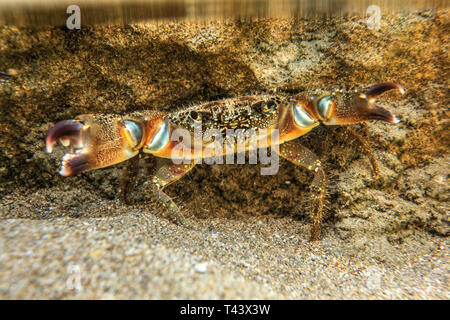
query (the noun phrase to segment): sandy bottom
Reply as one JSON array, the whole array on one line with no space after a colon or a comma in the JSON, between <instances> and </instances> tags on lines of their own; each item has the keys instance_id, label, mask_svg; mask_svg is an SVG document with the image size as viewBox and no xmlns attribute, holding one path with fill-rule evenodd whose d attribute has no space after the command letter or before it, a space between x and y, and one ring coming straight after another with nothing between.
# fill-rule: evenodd
<instances>
[{"instance_id":1,"label":"sandy bottom","mask_svg":"<svg viewBox=\"0 0 450 320\"><path fill-rule=\"evenodd\" d=\"M191 228L182 227L170 222L160 211L150 209L152 202L129 206L123 205L117 200L108 200L85 197L85 208L72 208L73 212L83 210L78 218L65 216L55 217L55 209L49 199L49 195L80 198L83 192L42 190L26 196L12 195L3 198L2 210L21 215L30 214L30 218L8 218L0 223L0 299L78 298L90 299L307 299L449 299L449 266L448 239L431 235L425 232L413 232L405 243L393 244L383 236L358 237L347 242L337 237L332 225L325 225L322 240L312 243L307 240L309 224L291 217L249 216L197 218L194 214L188 217Z\"/></svg>"},{"instance_id":2,"label":"sandy bottom","mask_svg":"<svg viewBox=\"0 0 450 320\"><path fill-rule=\"evenodd\" d=\"M0 299L103 299L450 299L450 185L448 67L449 10L394 14L383 11L382 28L377 32L366 27L364 16L297 19L272 19L233 21L146 23L122 26L85 26L80 30L51 27L24 28L0 26L0 71L15 70L15 76L0 83L0 278ZM198 103L252 94L312 95L359 87L395 80L407 90L405 96L391 91L376 99L379 104L394 112L401 122L395 125L371 121L369 137L384 183L374 184L369 158L344 127L320 126L298 139L320 158L328 179L326 210L320 241L308 242L311 204L307 197L312 174L281 159L279 172L273 176L261 176L258 165L198 166L166 191L182 209L193 228L182 227L171 222L161 205L151 195L150 179L141 173L130 206L120 203L118 193L122 164L68 178L57 175L64 150L58 146L52 154L45 153L44 136L55 122L86 113L127 114L148 109L170 112ZM356 124L353 129L364 136L366 132Z\"/></svg>"}]
</instances>

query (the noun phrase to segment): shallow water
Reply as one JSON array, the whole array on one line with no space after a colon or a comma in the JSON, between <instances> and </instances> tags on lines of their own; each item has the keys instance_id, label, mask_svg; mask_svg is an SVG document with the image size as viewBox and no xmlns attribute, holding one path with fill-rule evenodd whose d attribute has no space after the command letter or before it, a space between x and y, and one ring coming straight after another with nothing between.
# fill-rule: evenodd
<instances>
[{"instance_id":1,"label":"shallow water","mask_svg":"<svg viewBox=\"0 0 450 320\"><path fill-rule=\"evenodd\" d=\"M144 22L127 25L82 25L80 31L51 26L19 26L12 23L0 27L0 69L14 76L0 83L1 126L0 163L1 222L0 227L0 298L262 298L428 298L449 299L449 230L448 199L449 195L448 76L449 10L437 10L382 11L379 29L369 28L365 13L346 16L197 21ZM62 148L49 155L45 151L44 136L53 123L85 113L128 113L152 108L169 112L191 104L244 95L277 92L292 96L297 93L368 85L386 80L401 83L407 94L388 93L377 100L402 120L396 125L370 121L370 138L385 184L374 184L368 158L340 127L319 127L299 140L319 156L329 177L326 211L320 239L312 244L308 241L310 218L308 187L313 175L283 160L276 176L260 176L260 165L200 166L166 189L183 211L194 229L188 229L171 223L165 210L151 194L150 179L141 171L131 205L122 204L118 194L122 164L68 178L57 175ZM75 269L80 271L82 290L73 290L66 281Z\"/></svg>"}]
</instances>

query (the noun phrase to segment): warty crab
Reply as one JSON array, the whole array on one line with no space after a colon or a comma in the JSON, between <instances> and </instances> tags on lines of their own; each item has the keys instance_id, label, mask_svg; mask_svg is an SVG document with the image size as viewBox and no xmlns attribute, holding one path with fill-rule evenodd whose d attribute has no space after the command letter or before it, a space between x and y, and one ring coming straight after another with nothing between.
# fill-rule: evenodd
<instances>
[{"instance_id":1,"label":"warty crab","mask_svg":"<svg viewBox=\"0 0 450 320\"><path fill-rule=\"evenodd\" d=\"M386 82L373 85L364 90L339 90L327 95L318 93L310 95L301 94L291 97L284 95L260 95L239 97L204 103L168 113L152 110L136 112L125 116L110 114L93 114L81 115L72 120L64 120L56 123L48 132L46 139L47 152L52 152L55 143L59 140L64 146L71 147L71 152L64 155L59 173L64 176L71 176L82 172L106 167L129 160L123 174L121 194L125 202L134 186L139 166L139 154L146 153L162 159L160 164L152 178L153 191L169 210L174 221L182 224L186 222L177 205L162 189L182 177L193 168L199 159L211 157L211 153L206 152L213 141L206 143L202 140L200 148L195 147L199 139L196 133L213 129L224 134L227 130L252 129L265 139L258 139L256 145L244 139L245 151L250 152L255 149L272 146L272 151L296 165L312 171L314 175L310 189L312 201L310 239L315 241L319 236L327 185L327 178L319 158L311 151L299 143L298 137L306 134L319 124L330 125L347 125L373 120L378 120L393 124L398 122L397 118L385 108L375 104L375 98L386 91L397 90L403 94L404 90L400 85L390 82ZM378 178L379 172L378 165L371 149L369 141L348 125L349 133L354 136L370 159L374 178ZM185 139L172 139L172 134L178 129L183 129L194 143L187 145ZM180 146L188 153L183 153L183 158L190 161L174 161ZM222 155L236 153L236 149L226 147L219 149ZM277 141L271 141L273 131L277 133ZM226 139L220 143L228 144Z\"/></svg>"}]
</instances>

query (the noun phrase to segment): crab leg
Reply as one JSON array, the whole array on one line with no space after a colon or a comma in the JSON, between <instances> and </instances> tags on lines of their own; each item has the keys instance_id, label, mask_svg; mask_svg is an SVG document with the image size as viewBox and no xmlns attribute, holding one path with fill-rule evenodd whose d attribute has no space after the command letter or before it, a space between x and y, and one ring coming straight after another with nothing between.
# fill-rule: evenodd
<instances>
[{"instance_id":1,"label":"crab leg","mask_svg":"<svg viewBox=\"0 0 450 320\"><path fill-rule=\"evenodd\" d=\"M122 174L120 193L123 201L126 204L131 204L127 196L133 191L139 171L139 163L140 157L136 156L127 161Z\"/></svg>"},{"instance_id":2,"label":"crab leg","mask_svg":"<svg viewBox=\"0 0 450 320\"><path fill-rule=\"evenodd\" d=\"M195 165L194 161L188 164L175 164L169 159L161 159L162 165L158 169L155 175L152 179L153 185L153 191L159 199L169 211L171 219L175 221L175 222L184 226L188 226L189 225L184 217L181 212L179 208L175 203L163 190L167 186L178 180L191 170Z\"/></svg>"},{"instance_id":3,"label":"crab leg","mask_svg":"<svg viewBox=\"0 0 450 320\"><path fill-rule=\"evenodd\" d=\"M374 179L378 182L381 182L380 170L375 156L371 147L370 142L367 137L362 136L361 134L357 132L354 128L350 127L346 127L347 132L349 132L359 143L363 151L369 158L372 168L372 175ZM360 123L362 124L364 129L368 132L368 128L366 123Z\"/></svg>"},{"instance_id":4,"label":"crab leg","mask_svg":"<svg viewBox=\"0 0 450 320\"><path fill-rule=\"evenodd\" d=\"M310 239L315 241L318 237L320 232L320 225L323 213L323 203L326 192L327 179L319 158L311 151L305 147L297 140L292 140L280 145L279 155L295 164L311 171L314 173L314 177L310 187L311 189L313 201L313 210L311 214L312 224L310 234Z\"/></svg>"}]
</instances>

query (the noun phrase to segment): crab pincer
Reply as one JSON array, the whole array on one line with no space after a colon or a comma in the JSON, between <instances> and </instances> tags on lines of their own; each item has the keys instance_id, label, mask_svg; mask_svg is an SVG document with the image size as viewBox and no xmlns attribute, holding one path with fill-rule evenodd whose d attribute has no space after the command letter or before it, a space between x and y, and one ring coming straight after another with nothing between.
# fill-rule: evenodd
<instances>
[{"instance_id":1,"label":"crab pincer","mask_svg":"<svg viewBox=\"0 0 450 320\"><path fill-rule=\"evenodd\" d=\"M64 120L56 123L48 132L45 140L46 144L46 152L51 153L56 142L59 141L63 145L67 147L71 146L71 152L64 155L62 159L61 166L59 173L63 176L70 176L86 170L88 169L88 157L86 152L83 148L85 147L84 138L86 131L88 128L78 121L74 120Z\"/></svg>"},{"instance_id":2,"label":"crab pincer","mask_svg":"<svg viewBox=\"0 0 450 320\"><path fill-rule=\"evenodd\" d=\"M338 95L325 97L319 100L316 105L318 118L326 125L342 125L358 123L373 120L379 120L396 125L399 121L393 113L381 106L375 104L375 98L385 92L396 89L402 94L406 93L403 87L395 83L389 82L385 82L372 85L364 91L351 94L351 93L341 96Z\"/></svg>"}]
</instances>

